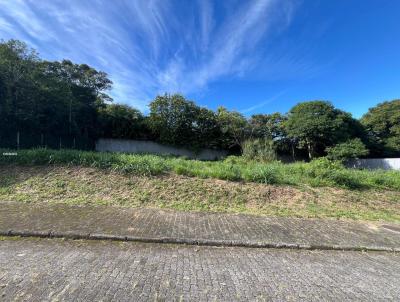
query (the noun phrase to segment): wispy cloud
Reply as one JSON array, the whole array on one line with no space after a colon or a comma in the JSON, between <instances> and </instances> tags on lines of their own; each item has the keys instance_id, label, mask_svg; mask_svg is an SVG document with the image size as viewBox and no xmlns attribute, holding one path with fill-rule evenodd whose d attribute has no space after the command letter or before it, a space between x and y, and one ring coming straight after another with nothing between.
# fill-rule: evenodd
<instances>
[{"instance_id":1,"label":"wispy cloud","mask_svg":"<svg viewBox=\"0 0 400 302\"><path fill-rule=\"evenodd\" d=\"M69 1L55 0L0 0L0 38L16 38L24 40L37 49L45 57L49 59L69 58L77 62L85 62L107 72L115 83L112 94L117 101L128 103L145 111L147 103L158 93L169 92L193 93L204 89L212 82L226 76L240 75L254 68L257 64L258 54L255 47L267 41L269 33L278 31L289 24L293 11L291 1L261 0L232 2L231 12L225 14L220 12L225 7L219 7L217 2L206 0L179 2L160 0L136 1L111 1L103 0L91 1L73 0Z\"/></svg>"},{"instance_id":2,"label":"wispy cloud","mask_svg":"<svg viewBox=\"0 0 400 302\"><path fill-rule=\"evenodd\" d=\"M286 93L286 90L282 91L269 98L254 105L241 110L239 111L244 114L248 114L253 112L264 107L269 104L275 101L280 97Z\"/></svg>"}]
</instances>

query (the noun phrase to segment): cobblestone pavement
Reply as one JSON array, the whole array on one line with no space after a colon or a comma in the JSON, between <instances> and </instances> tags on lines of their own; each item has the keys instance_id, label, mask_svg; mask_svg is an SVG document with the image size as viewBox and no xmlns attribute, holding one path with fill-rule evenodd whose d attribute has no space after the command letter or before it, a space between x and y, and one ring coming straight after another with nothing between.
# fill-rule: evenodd
<instances>
[{"instance_id":1,"label":"cobblestone pavement","mask_svg":"<svg viewBox=\"0 0 400 302\"><path fill-rule=\"evenodd\" d=\"M132 236L136 238L186 238L196 240L216 240L246 243L278 243L322 246L379 247L400 249L400 225L391 225L392 231L379 224L372 224L324 219L303 219L246 215L207 213L181 212L165 210L142 208L137 209L106 206L74 206L63 204L42 203L38 204L27 204L16 202L0 202L0 233L11 231L33 231L47 233L74 233L86 235L91 234L101 234L121 236L121 238Z\"/></svg>"},{"instance_id":2,"label":"cobblestone pavement","mask_svg":"<svg viewBox=\"0 0 400 302\"><path fill-rule=\"evenodd\" d=\"M392 253L287 250L281 249L256 249L236 247L202 247L194 246L101 241L81 241L54 239L14 239L9 237L0 241L0 301L185 301L395 301L400 299L400 255Z\"/></svg>"}]
</instances>

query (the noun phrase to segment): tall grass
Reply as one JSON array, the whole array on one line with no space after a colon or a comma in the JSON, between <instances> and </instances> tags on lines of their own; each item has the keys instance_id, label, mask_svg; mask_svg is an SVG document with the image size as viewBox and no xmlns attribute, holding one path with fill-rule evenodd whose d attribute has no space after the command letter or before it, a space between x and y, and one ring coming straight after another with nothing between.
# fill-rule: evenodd
<instances>
[{"instance_id":1,"label":"tall grass","mask_svg":"<svg viewBox=\"0 0 400 302\"><path fill-rule=\"evenodd\" d=\"M223 161L207 162L171 157L141 154L103 153L71 150L30 149L32 150L19 150L17 156L2 156L2 152L10 152L5 150L0 150L0 164L37 165L67 165L91 167L148 176L166 173L174 173L182 175L236 181L244 181L271 184L285 184L294 185L307 184L313 186L323 186L340 187L352 189L373 188L386 188L400 190L400 171L393 171L373 170L375 171L346 169L340 163L328 161L327 159L319 159L309 163L298 162L300 163L285 164L276 161L268 163L262 163L245 159L241 157L229 157Z\"/></svg>"},{"instance_id":2,"label":"tall grass","mask_svg":"<svg viewBox=\"0 0 400 302\"><path fill-rule=\"evenodd\" d=\"M250 160L255 160L265 162L269 162L273 161L277 159L277 155L275 143L272 139L251 139L253 140L248 140L244 142L243 147L243 157Z\"/></svg>"}]
</instances>

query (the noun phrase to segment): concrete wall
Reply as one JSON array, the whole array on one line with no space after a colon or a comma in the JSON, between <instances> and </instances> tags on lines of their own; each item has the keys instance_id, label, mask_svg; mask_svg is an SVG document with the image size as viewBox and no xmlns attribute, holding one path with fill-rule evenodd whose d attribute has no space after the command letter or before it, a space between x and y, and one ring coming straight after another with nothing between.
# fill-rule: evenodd
<instances>
[{"instance_id":1,"label":"concrete wall","mask_svg":"<svg viewBox=\"0 0 400 302\"><path fill-rule=\"evenodd\" d=\"M223 150L203 149L198 152L193 151L188 149L165 145L164 145L151 141L127 140L119 139L99 139L96 143L96 151L101 151L135 153L147 153L152 154L167 155L184 156L192 159L209 160L214 160L223 158L227 156L227 152Z\"/></svg>"},{"instance_id":2,"label":"concrete wall","mask_svg":"<svg viewBox=\"0 0 400 302\"><path fill-rule=\"evenodd\" d=\"M351 160L346 163L346 166L352 168L359 168L374 169L395 170L400 170L400 158L378 158L374 159L370 158L372 159L363 159Z\"/></svg>"}]
</instances>

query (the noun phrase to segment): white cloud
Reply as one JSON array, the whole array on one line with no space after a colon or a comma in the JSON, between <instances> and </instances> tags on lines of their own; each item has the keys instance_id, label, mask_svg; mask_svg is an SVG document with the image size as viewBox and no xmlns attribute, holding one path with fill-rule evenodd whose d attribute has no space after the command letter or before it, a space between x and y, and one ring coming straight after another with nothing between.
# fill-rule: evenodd
<instances>
[{"instance_id":1,"label":"white cloud","mask_svg":"<svg viewBox=\"0 0 400 302\"><path fill-rule=\"evenodd\" d=\"M46 58L53 59L68 58L78 63L84 62L109 73L114 83L112 94L117 101L128 103L144 111L147 103L158 93L171 92L191 93L205 89L209 83L227 75L242 75L257 64L257 53L255 49L268 35L268 30L276 30L289 25L293 9L288 0L284 3L274 0L256 0L248 2L240 2L232 8L233 12L217 18L214 4L208 0L180 3L181 7L173 6L172 2L164 0L132 1L125 0L113 1L100 0L96 1L28 0L0 0L0 35L6 38L16 38L24 40L34 47ZM195 7L189 8L193 3Z\"/></svg>"}]
</instances>

